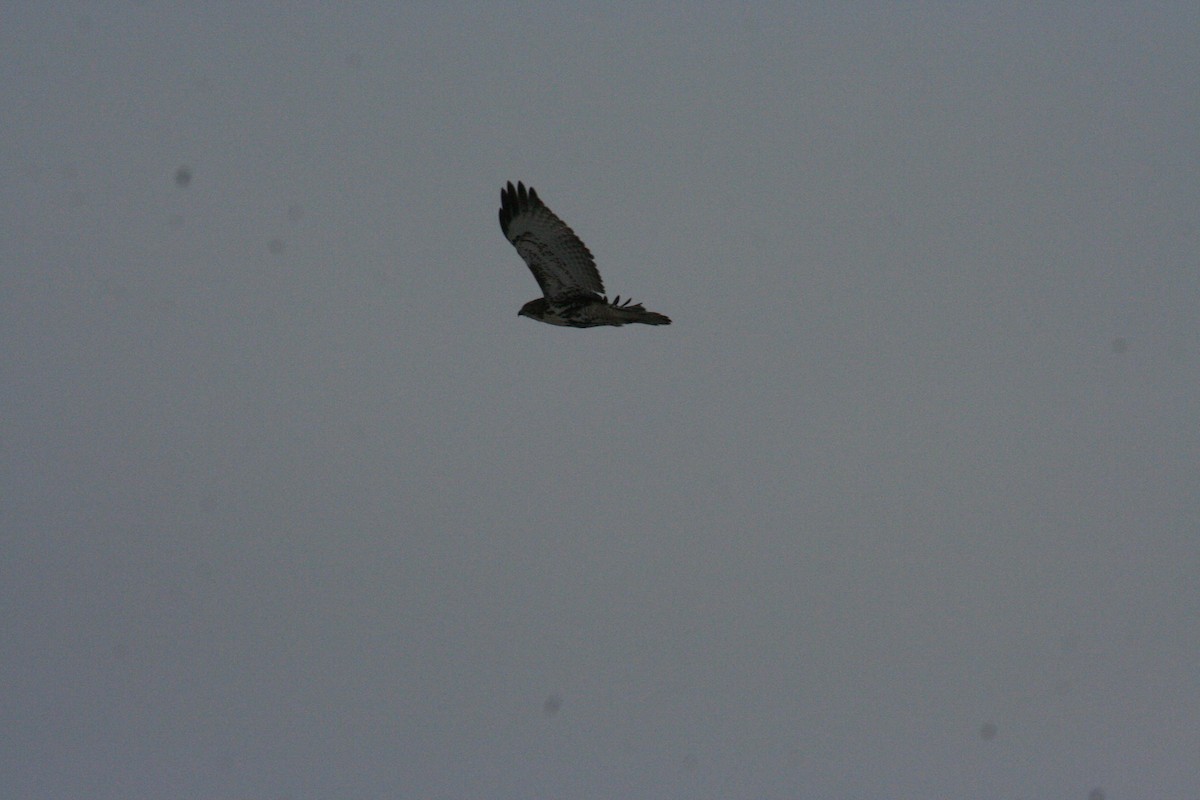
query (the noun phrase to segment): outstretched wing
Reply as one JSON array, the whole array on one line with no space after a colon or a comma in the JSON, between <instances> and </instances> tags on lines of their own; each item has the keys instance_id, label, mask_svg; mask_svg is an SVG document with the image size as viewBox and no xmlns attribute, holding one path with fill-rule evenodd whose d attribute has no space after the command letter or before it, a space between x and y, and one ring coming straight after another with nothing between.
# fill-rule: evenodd
<instances>
[{"instance_id":1,"label":"outstretched wing","mask_svg":"<svg viewBox=\"0 0 1200 800\"><path fill-rule=\"evenodd\" d=\"M500 227L531 270L547 300L555 302L570 298L604 293L603 284L590 251L571 229L542 202L532 187L527 189L520 181L515 188L510 181L501 191Z\"/></svg>"}]
</instances>

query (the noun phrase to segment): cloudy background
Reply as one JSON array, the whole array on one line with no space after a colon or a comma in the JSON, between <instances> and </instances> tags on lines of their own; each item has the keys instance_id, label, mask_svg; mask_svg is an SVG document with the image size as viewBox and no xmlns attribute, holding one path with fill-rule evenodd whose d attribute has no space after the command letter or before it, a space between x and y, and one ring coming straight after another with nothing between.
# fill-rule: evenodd
<instances>
[{"instance_id":1,"label":"cloudy background","mask_svg":"<svg viewBox=\"0 0 1200 800\"><path fill-rule=\"evenodd\" d=\"M297 5L7 4L0 33L0 401L1 793L7 798L875 798L1194 798L1200 791L1200 19L1195 4L1047 7L712 5ZM496 225L500 185L529 182L593 249L609 289L674 317L668 328L561 330L516 317L538 288Z\"/></svg>"}]
</instances>

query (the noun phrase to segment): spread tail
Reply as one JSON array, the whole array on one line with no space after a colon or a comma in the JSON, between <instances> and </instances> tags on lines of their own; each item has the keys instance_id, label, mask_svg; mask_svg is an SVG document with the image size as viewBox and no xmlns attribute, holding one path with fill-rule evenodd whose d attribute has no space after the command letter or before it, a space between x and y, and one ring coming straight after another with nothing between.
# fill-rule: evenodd
<instances>
[{"instance_id":1,"label":"spread tail","mask_svg":"<svg viewBox=\"0 0 1200 800\"><path fill-rule=\"evenodd\" d=\"M634 304L631 300L627 299L622 303L618 295L609 306L623 322L618 324L637 323L652 325L666 325L671 324L671 319L662 314L646 310L641 303Z\"/></svg>"}]
</instances>

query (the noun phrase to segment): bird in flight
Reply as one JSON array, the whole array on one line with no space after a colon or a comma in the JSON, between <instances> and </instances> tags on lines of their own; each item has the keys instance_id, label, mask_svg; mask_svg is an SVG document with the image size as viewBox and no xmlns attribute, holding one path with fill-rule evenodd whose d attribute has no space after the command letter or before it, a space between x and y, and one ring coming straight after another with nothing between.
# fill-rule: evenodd
<instances>
[{"instance_id":1,"label":"bird in flight","mask_svg":"<svg viewBox=\"0 0 1200 800\"><path fill-rule=\"evenodd\" d=\"M515 188L510 181L501 191L500 224L502 231L528 266L545 296L525 303L518 314L553 325L583 328L607 325L619 326L631 323L666 325L672 321L664 315L646 310L642 304L620 299L608 300L592 254L576 234L543 203L533 188L527 188L519 181Z\"/></svg>"}]
</instances>

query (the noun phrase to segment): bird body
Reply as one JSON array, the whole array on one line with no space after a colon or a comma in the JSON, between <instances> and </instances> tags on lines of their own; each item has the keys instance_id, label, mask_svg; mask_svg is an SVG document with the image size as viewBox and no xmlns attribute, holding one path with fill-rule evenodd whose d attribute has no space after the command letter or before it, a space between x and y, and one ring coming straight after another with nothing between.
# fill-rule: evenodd
<instances>
[{"instance_id":1,"label":"bird body","mask_svg":"<svg viewBox=\"0 0 1200 800\"><path fill-rule=\"evenodd\" d=\"M664 315L648 311L643 306L618 297L610 302L604 293L604 287L591 253L575 233L542 202L533 188L527 188L519 181L515 188L510 181L501 191L500 225L503 232L529 267L543 292L543 297L527 302L518 314L553 325L583 328L601 326L619 326L632 323L655 325L669 325L671 320Z\"/></svg>"}]
</instances>

